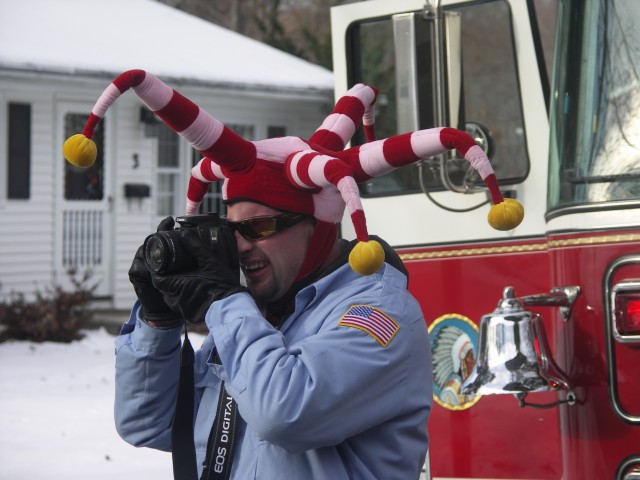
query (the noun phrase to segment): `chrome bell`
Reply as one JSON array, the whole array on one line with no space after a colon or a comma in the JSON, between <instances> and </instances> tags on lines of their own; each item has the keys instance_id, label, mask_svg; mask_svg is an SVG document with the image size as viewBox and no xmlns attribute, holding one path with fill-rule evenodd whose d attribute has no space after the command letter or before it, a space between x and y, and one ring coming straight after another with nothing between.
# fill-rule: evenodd
<instances>
[{"instance_id":1,"label":"chrome bell","mask_svg":"<svg viewBox=\"0 0 640 480\"><path fill-rule=\"evenodd\" d=\"M515 297L513 287L507 287L495 311L482 317L479 329L479 339L477 361L471 373L460 388L460 394L500 394L509 393L514 394L555 390L561 387L569 389L566 378L557 367L551 356L542 320L540 316L524 309L519 299Z\"/></svg>"}]
</instances>

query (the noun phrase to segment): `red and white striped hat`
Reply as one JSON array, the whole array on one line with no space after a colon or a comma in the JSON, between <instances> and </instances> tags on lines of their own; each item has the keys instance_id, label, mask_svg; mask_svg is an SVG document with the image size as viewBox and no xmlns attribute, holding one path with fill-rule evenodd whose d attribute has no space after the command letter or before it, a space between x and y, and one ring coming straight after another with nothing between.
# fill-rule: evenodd
<instances>
[{"instance_id":1,"label":"red and white striped hat","mask_svg":"<svg viewBox=\"0 0 640 480\"><path fill-rule=\"evenodd\" d=\"M378 270L384 260L383 248L375 241L369 241L365 218L357 184L385 174L397 168L455 149L478 171L488 187L493 205L489 215L489 222L495 229L508 230L516 227L523 218L523 207L515 200L502 198L493 169L485 153L467 133L452 128L435 128L400 135L381 140L374 140L374 110L378 90L363 84L355 85L339 99L332 112L308 140L297 137L284 137L255 141L245 140L195 104L148 72L140 70L131 70L119 75L100 97L94 107L82 133L72 136L64 143L63 154L72 164L85 167L95 162L96 148L91 139L95 128L113 102L125 91L132 89L148 107L172 129L188 141L204 157L192 170L187 193L187 215L196 212L212 181L223 181L223 199L228 202L247 200L259 202L280 210L303 213L317 218L316 230L323 232L310 244L314 254L306 260L297 278L303 277L324 261L331 247L346 205L359 242L352 252L349 261L353 269L360 274L369 275ZM368 143L344 150L362 120Z\"/></svg>"}]
</instances>

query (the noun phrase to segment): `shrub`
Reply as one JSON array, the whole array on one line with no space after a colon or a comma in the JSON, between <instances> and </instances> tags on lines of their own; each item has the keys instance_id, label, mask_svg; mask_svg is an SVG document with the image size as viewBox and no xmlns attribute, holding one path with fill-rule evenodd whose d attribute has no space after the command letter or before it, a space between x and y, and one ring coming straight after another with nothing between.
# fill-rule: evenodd
<instances>
[{"instance_id":1,"label":"shrub","mask_svg":"<svg viewBox=\"0 0 640 480\"><path fill-rule=\"evenodd\" d=\"M83 338L81 331L93 315L88 305L98 284L90 285L91 272L87 271L79 280L75 270L68 270L68 274L75 289L66 292L62 287L56 285L36 291L34 300L28 301L23 293L11 291L7 300L0 301L0 324L6 326L0 334L0 342L10 339L35 341L39 342L50 341L66 343Z\"/></svg>"}]
</instances>

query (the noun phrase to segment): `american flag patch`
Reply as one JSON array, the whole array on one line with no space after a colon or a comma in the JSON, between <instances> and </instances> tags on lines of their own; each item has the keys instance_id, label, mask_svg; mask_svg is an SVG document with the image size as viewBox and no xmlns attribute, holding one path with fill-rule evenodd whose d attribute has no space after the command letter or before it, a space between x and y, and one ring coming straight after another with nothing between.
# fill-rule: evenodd
<instances>
[{"instance_id":1,"label":"american flag patch","mask_svg":"<svg viewBox=\"0 0 640 480\"><path fill-rule=\"evenodd\" d=\"M349 309L339 321L338 325L353 327L361 330L373 336L382 346L386 347L399 330L399 325L392 319L383 312L374 307L366 305L352 305Z\"/></svg>"}]
</instances>

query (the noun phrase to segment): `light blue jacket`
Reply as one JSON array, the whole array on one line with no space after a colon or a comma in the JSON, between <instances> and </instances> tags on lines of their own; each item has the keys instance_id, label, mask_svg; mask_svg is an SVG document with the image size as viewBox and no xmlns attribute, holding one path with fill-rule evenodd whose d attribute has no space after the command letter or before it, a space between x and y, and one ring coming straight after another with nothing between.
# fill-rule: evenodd
<instances>
[{"instance_id":1,"label":"light blue jacket","mask_svg":"<svg viewBox=\"0 0 640 480\"><path fill-rule=\"evenodd\" d=\"M237 403L241 418L231 479L301 480L418 479L428 446L427 422L432 402L431 358L426 324L417 301L406 290L406 276L386 263L374 276L358 276L346 264L297 293L294 312L277 331L261 315L249 293L239 293L211 304L205 320L210 332L196 354L195 380L197 409L195 435L199 475L216 410L221 379ZM134 445L171 451L170 427L177 391L181 340L180 327L168 330L154 329L141 320L137 304L116 342L116 428L123 439ZM389 325L398 325L389 341L390 334L377 335L374 325L355 326L342 316L354 305L367 305ZM213 349L217 350L222 364L213 363Z\"/></svg>"}]
</instances>

